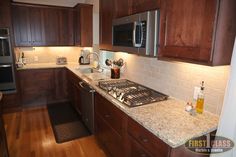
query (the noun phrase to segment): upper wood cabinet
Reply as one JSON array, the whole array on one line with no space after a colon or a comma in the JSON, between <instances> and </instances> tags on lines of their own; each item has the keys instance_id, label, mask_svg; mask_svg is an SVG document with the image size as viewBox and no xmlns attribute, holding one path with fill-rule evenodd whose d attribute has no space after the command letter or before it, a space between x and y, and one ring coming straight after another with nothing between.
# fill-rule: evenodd
<instances>
[{"instance_id":1,"label":"upper wood cabinet","mask_svg":"<svg viewBox=\"0 0 236 157\"><path fill-rule=\"evenodd\" d=\"M15 46L67 46L74 45L74 34L73 13L73 8L55 7L51 7L36 5L28 5L16 3L13 3L12 7L13 17L13 22L15 41Z\"/></svg>"},{"instance_id":2,"label":"upper wood cabinet","mask_svg":"<svg viewBox=\"0 0 236 157\"><path fill-rule=\"evenodd\" d=\"M74 7L75 11L74 13L75 31L75 45L78 45L84 47L92 47L93 45L93 7L92 5L84 4L79 4Z\"/></svg>"},{"instance_id":3,"label":"upper wood cabinet","mask_svg":"<svg viewBox=\"0 0 236 157\"><path fill-rule=\"evenodd\" d=\"M36 46L43 45L44 43L44 36L43 17L43 10L40 8L27 7L23 6L14 5L12 6L13 14L12 14L14 33L15 41L15 45L18 46L30 46L34 45Z\"/></svg>"},{"instance_id":4,"label":"upper wood cabinet","mask_svg":"<svg viewBox=\"0 0 236 157\"><path fill-rule=\"evenodd\" d=\"M160 6L160 0L130 0L130 6L132 13L133 14L147 11L152 10L158 9Z\"/></svg>"},{"instance_id":5,"label":"upper wood cabinet","mask_svg":"<svg viewBox=\"0 0 236 157\"><path fill-rule=\"evenodd\" d=\"M73 16L74 12L72 8L71 9L65 8L67 9L64 8L60 9L59 10L59 45L66 46L73 46L74 44L74 20Z\"/></svg>"},{"instance_id":6,"label":"upper wood cabinet","mask_svg":"<svg viewBox=\"0 0 236 157\"><path fill-rule=\"evenodd\" d=\"M112 22L114 15L114 1L112 0L100 0L100 33L99 35L100 39L100 43L99 45L100 49L108 50L112 50Z\"/></svg>"},{"instance_id":7,"label":"upper wood cabinet","mask_svg":"<svg viewBox=\"0 0 236 157\"><path fill-rule=\"evenodd\" d=\"M1 0L0 3L0 20L1 18L0 23L0 27L11 27L11 16L10 7L11 9L10 5L10 3L11 5L10 0Z\"/></svg>"},{"instance_id":8,"label":"upper wood cabinet","mask_svg":"<svg viewBox=\"0 0 236 157\"><path fill-rule=\"evenodd\" d=\"M236 1L234 0L223 1L215 0L181 0L181 4L178 0L163 0L161 3L161 11L160 32L159 55L158 55L160 59L172 59L203 64L212 65L222 65L230 63L233 47L235 37L236 27L236 22L233 18L236 13Z\"/></svg>"}]
</instances>

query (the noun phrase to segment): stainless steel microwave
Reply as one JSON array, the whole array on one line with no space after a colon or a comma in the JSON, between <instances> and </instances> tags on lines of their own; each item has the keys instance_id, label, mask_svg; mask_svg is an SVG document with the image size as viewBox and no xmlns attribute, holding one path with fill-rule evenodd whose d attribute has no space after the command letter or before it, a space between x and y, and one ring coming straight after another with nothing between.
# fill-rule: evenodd
<instances>
[{"instance_id":1,"label":"stainless steel microwave","mask_svg":"<svg viewBox=\"0 0 236 157\"><path fill-rule=\"evenodd\" d=\"M157 56L158 45L159 27L159 10L155 10L153 11L149 11L142 13L136 14L129 16L116 19L113 20L112 29L113 34L112 35L113 49L116 51L128 52L133 53L140 55L151 56Z\"/></svg>"}]
</instances>

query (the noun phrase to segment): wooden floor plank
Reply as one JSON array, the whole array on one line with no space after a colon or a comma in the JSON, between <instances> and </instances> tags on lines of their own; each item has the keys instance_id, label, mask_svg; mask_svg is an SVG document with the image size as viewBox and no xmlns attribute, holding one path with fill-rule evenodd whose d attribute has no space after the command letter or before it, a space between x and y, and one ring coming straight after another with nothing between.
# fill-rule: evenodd
<instances>
[{"instance_id":1,"label":"wooden floor plank","mask_svg":"<svg viewBox=\"0 0 236 157\"><path fill-rule=\"evenodd\" d=\"M106 156L102 149L98 145L95 140L94 136L91 136L67 142L61 144L57 144L55 140L46 107L34 109L26 109L20 112L4 114L4 119L10 157L106 157Z\"/></svg>"}]
</instances>

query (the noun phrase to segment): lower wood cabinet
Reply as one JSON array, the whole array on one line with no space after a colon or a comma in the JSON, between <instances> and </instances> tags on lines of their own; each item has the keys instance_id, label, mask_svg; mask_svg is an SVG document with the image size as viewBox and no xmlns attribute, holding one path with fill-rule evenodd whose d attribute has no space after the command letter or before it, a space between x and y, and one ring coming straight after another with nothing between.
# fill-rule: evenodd
<instances>
[{"instance_id":1,"label":"lower wood cabinet","mask_svg":"<svg viewBox=\"0 0 236 157\"><path fill-rule=\"evenodd\" d=\"M0 157L7 157L9 156L8 153L7 141L6 136L4 125L4 123L2 115L2 110L3 102L0 98Z\"/></svg>"},{"instance_id":2,"label":"lower wood cabinet","mask_svg":"<svg viewBox=\"0 0 236 157\"><path fill-rule=\"evenodd\" d=\"M18 71L18 74L20 82L20 92L22 104L24 106L46 105L46 104L50 103L54 103L62 101L66 101L67 97L67 84L63 84L66 80L66 69L62 68L60 69L36 69L24 70Z\"/></svg>"},{"instance_id":3,"label":"lower wood cabinet","mask_svg":"<svg viewBox=\"0 0 236 157\"><path fill-rule=\"evenodd\" d=\"M125 114L108 101L100 95L96 93L95 96L95 136L102 146L107 154L113 157L119 157L126 156L125 145L124 146L125 140L125 135L126 129L125 127L127 118Z\"/></svg>"},{"instance_id":4,"label":"lower wood cabinet","mask_svg":"<svg viewBox=\"0 0 236 157\"><path fill-rule=\"evenodd\" d=\"M67 78L68 90L68 94L69 98L68 96L70 102L74 107L81 116L81 111L80 90L78 86L79 86L79 82L81 81L77 76L70 71L68 69L67 74Z\"/></svg>"},{"instance_id":5,"label":"lower wood cabinet","mask_svg":"<svg viewBox=\"0 0 236 157\"><path fill-rule=\"evenodd\" d=\"M190 151L186 149L183 145L176 148L172 148L164 142L134 120L124 113L118 108L101 95L97 93L95 95L95 136L98 142L104 149L108 156L115 157L203 157L208 155L201 155Z\"/></svg>"},{"instance_id":6,"label":"lower wood cabinet","mask_svg":"<svg viewBox=\"0 0 236 157\"><path fill-rule=\"evenodd\" d=\"M145 151L148 152L154 156L163 157L167 157L169 156L170 148L169 146L155 136L136 122L130 118L128 120L128 133L132 140L131 141L131 143L136 143L132 141L135 141L140 144L140 145L143 149L143 151L140 151L140 155L145 154L146 154ZM139 148L136 146L139 144L132 144L134 145L133 148L135 149ZM132 155L132 150L131 153Z\"/></svg>"}]
</instances>

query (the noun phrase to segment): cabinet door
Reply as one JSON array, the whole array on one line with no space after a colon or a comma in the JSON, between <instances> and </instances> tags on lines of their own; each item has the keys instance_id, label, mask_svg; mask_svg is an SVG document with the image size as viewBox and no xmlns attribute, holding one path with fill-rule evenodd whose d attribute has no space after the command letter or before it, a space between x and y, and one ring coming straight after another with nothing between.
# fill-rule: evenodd
<instances>
[{"instance_id":1,"label":"cabinet door","mask_svg":"<svg viewBox=\"0 0 236 157\"><path fill-rule=\"evenodd\" d=\"M132 14L139 13L151 10L154 10L160 8L160 0L130 0L131 2L131 4Z\"/></svg>"},{"instance_id":2,"label":"cabinet door","mask_svg":"<svg viewBox=\"0 0 236 157\"><path fill-rule=\"evenodd\" d=\"M93 45L93 9L92 5L85 5L80 8L80 21L81 25L80 23L81 29L80 29L81 31L81 46L84 47L92 47Z\"/></svg>"},{"instance_id":3,"label":"cabinet door","mask_svg":"<svg viewBox=\"0 0 236 157\"><path fill-rule=\"evenodd\" d=\"M114 0L114 17L117 18L118 18L130 15L131 14L131 10L132 8L130 6L131 0Z\"/></svg>"},{"instance_id":4,"label":"cabinet door","mask_svg":"<svg viewBox=\"0 0 236 157\"><path fill-rule=\"evenodd\" d=\"M0 27L10 27L11 25L11 16L10 9L11 5L10 4L10 0L1 0L0 3L0 20L1 18L0 23Z\"/></svg>"},{"instance_id":5,"label":"cabinet door","mask_svg":"<svg viewBox=\"0 0 236 157\"><path fill-rule=\"evenodd\" d=\"M114 8L114 1L112 0L100 0L100 49L111 50L112 50L112 24Z\"/></svg>"},{"instance_id":6,"label":"cabinet door","mask_svg":"<svg viewBox=\"0 0 236 157\"><path fill-rule=\"evenodd\" d=\"M21 90L21 94L22 102L24 106L25 106L46 105L48 101L49 102L52 101L53 97L53 71L50 69L45 69L41 70L30 70L20 71L19 73Z\"/></svg>"},{"instance_id":7,"label":"cabinet door","mask_svg":"<svg viewBox=\"0 0 236 157\"><path fill-rule=\"evenodd\" d=\"M67 100L68 94L67 87L68 89L67 85L66 81L67 81L66 69L62 68L60 68L52 70L54 71L54 93L53 91L54 95L54 101L58 101L58 102Z\"/></svg>"},{"instance_id":8,"label":"cabinet door","mask_svg":"<svg viewBox=\"0 0 236 157\"><path fill-rule=\"evenodd\" d=\"M66 46L64 45L69 46L75 45L74 44L74 32L73 15L73 10L71 9L60 9L59 12L59 31L60 29L59 34L59 45Z\"/></svg>"},{"instance_id":9,"label":"cabinet door","mask_svg":"<svg viewBox=\"0 0 236 157\"><path fill-rule=\"evenodd\" d=\"M182 0L181 3L177 0L166 0L161 2L161 14L160 29L159 58L170 58L179 59L185 61L209 62L211 59L212 43L212 39L213 33L216 8L216 0Z\"/></svg>"},{"instance_id":10,"label":"cabinet door","mask_svg":"<svg viewBox=\"0 0 236 157\"><path fill-rule=\"evenodd\" d=\"M45 42L43 41L45 40L43 24L43 10L42 8L32 7L34 8L29 8L29 18L30 24L31 36L32 46L40 46L44 45Z\"/></svg>"},{"instance_id":11,"label":"cabinet door","mask_svg":"<svg viewBox=\"0 0 236 157\"><path fill-rule=\"evenodd\" d=\"M82 4L78 4L75 8L75 18L74 16L75 24L75 44L84 47L92 47L93 43L93 7L92 5Z\"/></svg>"},{"instance_id":12,"label":"cabinet door","mask_svg":"<svg viewBox=\"0 0 236 157\"><path fill-rule=\"evenodd\" d=\"M29 9L28 7L20 6L13 5L12 7L13 13L12 17L13 19L14 34L15 40L15 45L18 46L31 46L31 35L30 22L29 13Z\"/></svg>"},{"instance_id":13,"label":"cabinet door","mask_svg":"<svg viewBox=\"0 0 236 157\"><path fill-rule=\"evenodd\" d=\"M125 152L122 146L123 142L122 141L122 137L118 134L110 127L109 126L99 115L95 113L95 136L98 140L104 147L108 154L111 154L112 157L120 157L125 156Z\"/></svg>"},{"instance_id":14,"label":"cabinet door","mask_svg":"<svg viewBox=\"0 0 236 157\"><path fill-rule=\"evenodd\" d=\"M55 46L60 45L59 42L59 15L60 13L58 9L50 8L45 8L43 12L44 12L44 21L45 37L45 46Z\"/></svg>"}]
</instances>

